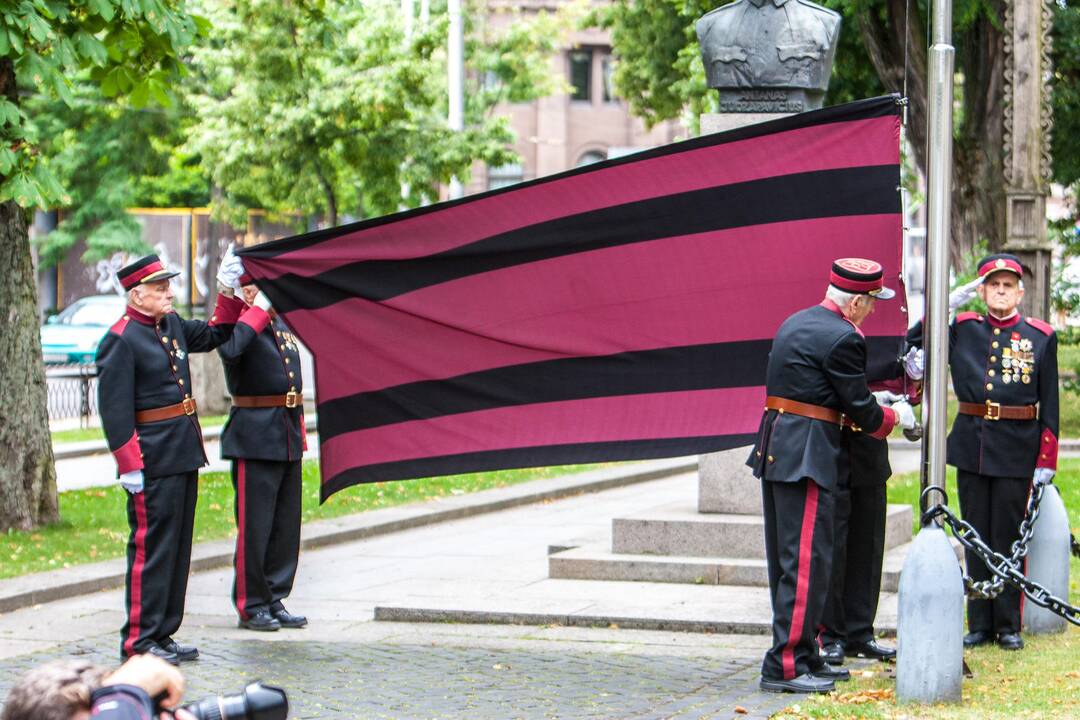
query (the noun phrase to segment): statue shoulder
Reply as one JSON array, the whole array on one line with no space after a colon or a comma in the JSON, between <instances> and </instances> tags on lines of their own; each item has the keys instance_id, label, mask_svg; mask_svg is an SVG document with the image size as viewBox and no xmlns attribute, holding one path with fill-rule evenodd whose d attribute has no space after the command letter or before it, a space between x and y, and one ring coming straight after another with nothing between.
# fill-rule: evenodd
<instances>
[{"instance_id":1,"label":"statue shoulder","mask_svg":"<svg viewBox=\"0 0 1080 720\"><path fill-rule=\"evenodd\" d=\"M831 30L839 27L842 17L838 12L822 6L808 0L793 0L797 5L808 13L824 24Z\"/></svg>"},{"instance_id":2,"label":"statue shoulder","mask_svg":"<svg viewBox=\"0 0 1080 720\"><path fill-rule=\"evenodd\" d=\"M696 23L699 32L703 29L707 28L713 23L718 21L723 22L727 20L725 14L729 15L736 10L743 4L744 0L737 0L734 2L728 3L716 8L701 16Z\"/></svg>"}]
</instances>

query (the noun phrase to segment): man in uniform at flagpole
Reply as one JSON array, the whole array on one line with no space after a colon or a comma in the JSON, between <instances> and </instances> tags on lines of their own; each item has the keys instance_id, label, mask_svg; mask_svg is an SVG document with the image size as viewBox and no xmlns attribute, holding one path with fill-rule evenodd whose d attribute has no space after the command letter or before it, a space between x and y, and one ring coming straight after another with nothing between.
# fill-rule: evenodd
<instances>
[{"instance_id":1,"label":"man in uniform at flagpole","mask_svg":"<svg viewBox=\"0 0 1080 720\"><path fill-rule=\"evenodd\" d=\"M156 255L149 255L121 269L117 277L129 296L126 312L104 337L97 352L99 410L108 445L116 460L121 485L128 491L127 510L130 532L127 551L126 602L127 616L121 632L121 657L150 653L172 663L198 658L197 648L178 644L173 637L182 622L189 569L197 485L198 469L207 463L190 374L188 353L211 351L230 336L239 313L220 296L210 322L183 319L173 312L170 279L179 273L168 271ZM223 286L231 286L242 270L238 259L227 253L217 275ZM245 312L238 322L265 323L265 313Z\"/></svg>"},{"instance_id":2,"label":"man in uniform at flagpole","mask_svg":"<svg viewBox=\"0 0 1080 720\"><path fill-rule=\"evenodd\" d=\"M290 595L296 572L300 542L303 452L307 449L299 352L296 340L287 326L273 314L259 331L255 325L238 324L231 338L219 348L233 405L221 439L222 457L231 459L238 533L234 563L233 602L239 616L239 627L263 632L305 627L307 618L287 612L282 601ZM258 301L259 293L249 274L239 278L243 299L233 299L238 311ZM265 314L263 307L250 311Z\"/></svg>"},{"instance_id":3,"label":"man in uniform at flagpole","mask_svg":"<svg viewBox=\"0 0 1080 720\"><path fill-rule=\"evenodd\" d=\"M950 370L954 389L959 402L958 414L947 441L947 463L956 467L961 515L997 553L1010 557L1012 543L1017 540L1032 485L1050 483L1055 473L1058 447L1059 411L1057 357L1057 339L1053 328L1042 320L1021 316L1017 309L1024 295L1020 259L1010 254L994 254L980 260L977 274L982 281L976 290L988 309L986 316L973 312L960 313L950 327ZM1022 650L1022 596L1008 584L994 600L968 600L968 633L963 640L967 648L996 641L1004 650ZM990 572L977 555L967 552L967 571L976 582L990 579Z\"/></svg>"},{"instance_id":4,"label":"man in uniform at flagpole","mask_svg":"<svg viewBox=\"0 0 1080 720\"><path fill-rule=\"evenodd\" d=\"M834 490L849 461L842 437L843 427L855 428L875 438L885 438L897 423L913 429L915 416L907 402L899 401L890 408L881 408L871 393L865 377L867 348L859 326L873 311L876 300L892 298L894 293L883 285L883 266L871 260L847 258L834 261L824 301L794 314L782 324L774 341L767 368L765 411L748 464L762 481L766 550L773 615L773 646L767 651L762 666L760 687L766 691L829 692L835 688L834 679L848 679L848 671L828 665L819 655L817 632L830 578L833 538Z\"/></svg>"}]
</instances>

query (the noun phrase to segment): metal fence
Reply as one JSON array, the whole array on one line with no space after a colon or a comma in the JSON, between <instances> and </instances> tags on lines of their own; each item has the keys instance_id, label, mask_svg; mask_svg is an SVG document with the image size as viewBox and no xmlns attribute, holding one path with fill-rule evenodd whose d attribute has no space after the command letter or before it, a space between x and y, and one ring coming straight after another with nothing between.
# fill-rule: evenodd
<instances>
[{"instance_id":1,"label":"metal fence","mask_svg":"<svg viewBox=\"0 0 1080 720\"><path fill-rule=\"evenodd\" d=\"M46 365L48 417L50 421L79 418L81 427L88 427L91 423L91 419L97 415L97 370L95 365L67 364L69 365Z\"/></svg>"}]
</instances>

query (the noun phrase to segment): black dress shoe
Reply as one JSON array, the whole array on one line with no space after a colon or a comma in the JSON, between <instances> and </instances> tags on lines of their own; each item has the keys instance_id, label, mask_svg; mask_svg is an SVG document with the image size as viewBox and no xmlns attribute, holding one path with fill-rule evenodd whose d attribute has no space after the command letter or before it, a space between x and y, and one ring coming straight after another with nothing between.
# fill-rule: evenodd
<instances>
[{"instance_id":1,"label":"black dress shoe","mask_svg":"<svg viewBox=\"0 0 1080 720\"><path fill-rule=\"evenodd\" d=\"M261 610L245 620L241 619L237 624L241 628L258 631L278 631L281 627L281 623L266 610Z\"/></svg>"},{"instance_id":2,"label":"black dress shoe","mask_svg":"<svg viewBox=\"0 0 1080 720\"><path fill-rule=\"evenodd\" d=\"M1005 650L1022 650L1024 646L1023 639L1019 633L1001 633L998 637L998 646Z\"/></svg>"},{"instance_id":3,"label":"black dress shoe","mask_svg":"<svg viewBox=\"0 0 1080 720\"><path fill-rule=\"evenodd\" d=\"M174 653L180 662L186 662L196 660L199 656L199 651L195 646L182 645L174 641L170 642L161 646L163 650Z\"/></svg>"},{"instance_id":4,"label":"black dress shoe","mask_svg":"<svg viewBox=\"0 0 1080 720\"><path fill-rule=\"evenodd\" d=\"M170 651L155 644L149 647L145 650L145 654L149 654L161 659L173 665L179 665L179 660L176 653Z\"/></svg>"},{"instance_id":5,"label":"black dress shoe","mask_svg":"<svg viewBox=\"0 0 1080 720\"><path fill-rule=\"evenodd\" d=\"M811 670L811 674L819 678L825 678L837 681L846 681L850 680L850 673L848 669L834 666L828 663L822 663L820 667L815 667Z\"/></svg>"},{"instance_id":6,"label":"black dress shoe","mask_svg":"<svg viewBox=\"0 0 1080 720\"><path fill-rule=\"evenodd\" d=\"M307 625L308 621L306 617L301 615L295 615L290 613L283 607L273 612L273 616L280 624L281 628L301 628Z\"/></svg>"},{"instance_id":7,"label":"black dress shoe","mask_svg":"<svg viewBox=\"0 0 1080 720\"><path fill-rule=\"evenodd\" d=\"M994 639L993 634L988 631L979 630L971 632L964 636L962 645L966 648L970 648L992 643Z\"/></svg>"},{"instance_id":8,"label":"black dress shoe","mask_svg":"<svg viewBox=\"0 0 1080 720\"><path fill-rule=\"evenodd\" d=\"M845 645L839 642L831 642L823 645L820 652L821 659L830 664L835 665L843 665L845 656Z\"/></svg>"},{"instance_id":9,"label":"black dress shoe","mask_svg":"<svg viewBox=\"0 0 1080 720\"><path fill-rule=\"evenodd\" d=\"M892 648L879 644L876 640L872 639L866 642L848 643L845 649L846 654L850 657L860 657L885 661L896 659L897 652L895 648Z\"/></svg>"},{"instance_id":10,"label":"black dress shoe","mask_svg":"<svg viewBox=\"0 0 1080 720\"><path fill-rule=\"evenodd\" d=\"M835 690L835 684L832 679L817 676L811 673L806 673L790 680L776 679L770 679L763 676L760 681L759 686L761 690L772 692L813 693L826 693Z\"/></svg>"}]
</instances>

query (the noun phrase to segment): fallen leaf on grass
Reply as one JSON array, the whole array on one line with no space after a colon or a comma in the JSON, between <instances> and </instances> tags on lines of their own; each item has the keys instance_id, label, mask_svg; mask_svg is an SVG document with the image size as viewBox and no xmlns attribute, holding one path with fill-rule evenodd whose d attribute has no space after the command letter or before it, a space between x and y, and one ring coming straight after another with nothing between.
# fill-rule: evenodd
<instances>
[{"instance_id":1,"label":"fallen leaf on grass","mask_svg":"<svg viewBox=\"0 0 1080 720\"><path fill-rule=\"evenodd\" d=\"M870 689L861 691L849 693L840 693L834 699L841 704L855 705L890 700L894 697L894 691L891 689Z\"/></svg>"},{"instance_id":2,"label":"fallen leaf on grass","mask_svg":"<svg viewBox=\"0 0 1080 720\"><path fill-rule=\"evenodd\" d=\"M1070 671L1065 673L1065 676L1071 678L1080 678L1080 671Z\"/></svg>"},{"instance_id":3,"label":"fallen leaf on grass","mask_svg":"<svg viewBox=\"0 0 1080 720\"><path fill-rule=\"evenodd\" d=\"M737 706L734 708L734 712L738 714L748 714L748 710L745 708L741 706Z\"/></svg>"}]
</instances>

